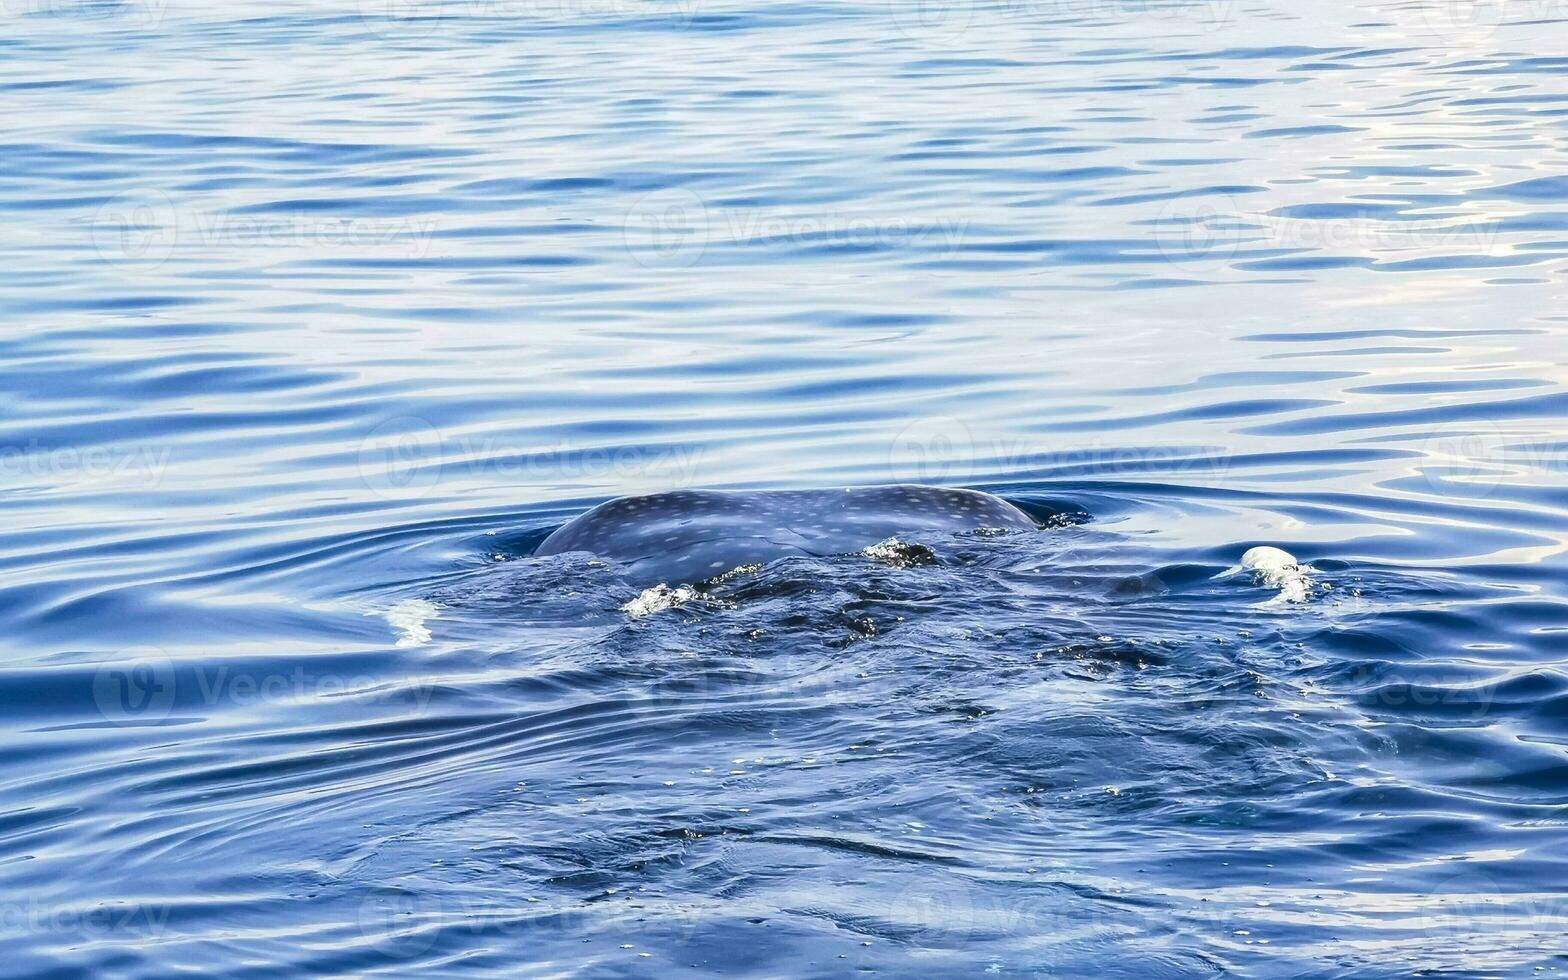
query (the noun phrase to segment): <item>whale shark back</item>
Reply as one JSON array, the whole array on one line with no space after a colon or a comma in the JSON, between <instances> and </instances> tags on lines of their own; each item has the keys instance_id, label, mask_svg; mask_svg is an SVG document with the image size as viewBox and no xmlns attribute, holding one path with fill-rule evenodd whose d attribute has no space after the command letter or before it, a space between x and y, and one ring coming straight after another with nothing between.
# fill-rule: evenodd
<instances>
[{"instance_id":1,"label":"whale shark back","mask_svg":"<svg viewBox=\"0 0 1568 980\"><path fill-rule=\"evenodd\" d=\"M1034 530L1038 526L1027 514L1001 498L979 491L908 485L823 490L757 491L684 490L618 498L597 506L559 528L539 545L536 556L583 551L621 564L630 579L650 583L689 584L705 580L737 567L792 556L822 556L860 551L897 534L974 531L979 529Z\"/></svg>"}]
</instances>

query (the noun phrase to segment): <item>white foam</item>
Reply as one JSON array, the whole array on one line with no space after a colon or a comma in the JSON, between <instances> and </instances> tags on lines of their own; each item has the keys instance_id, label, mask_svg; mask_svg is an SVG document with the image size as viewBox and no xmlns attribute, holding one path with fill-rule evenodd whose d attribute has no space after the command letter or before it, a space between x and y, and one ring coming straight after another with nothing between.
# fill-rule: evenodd
<instances>
[{"instance_id":1,"label":"white foam","mask_svg":"<svg viewBox=\"0 0 1568 980\"><path fill-rule=\"evenodd\" d=\"M895 562L901 560L904 556L904 552L907 546L895 537L889 537L883 541L866 547L862 552L866 556L880 561Z\"/></svg>"},{"instance_id":2,"label":"white foam","mask_svg":"<svg viewBox=\"0 0 1568 980\"><path fill-rule=\"evenodd\" d=\"M402 647L418 646L431 641L431 634L425 625L426 620L439 617L439 606L424 599L410 599L399 602L385 613L386 620L399 635L395 646Z\"/></svg>"},{"instance_id":3,"label":"white foam","mask_svg":"<svg viewBox=\"0 0 1568 980\"><path fill-rule=\"evenodd\" d=\"M935 561L935 554L927 547L902 541L895 537L891 537L865 548L861 553L865 556L896 568L905 568L913 566L930 564Z\"/></svg>"},{"instance_id":4,"label":"white foam","mask_svg":"<svg viewBox=\"0 0 1568 980\"><path fill-rule=\"evenodd\" d=\"M699 593L688 585L672 589L666 583L661 583L645 590L635 598L623 605L621 609L632 617L637 618L680 606L698 597Z\"/></svg>"},{"instance_id":5,"label":"white foam","mask_svg":"<svg viewBox=\"0 0 1568 980\"><path fill-rule=\"evenodd\" d=\"M1275 601L1292 602L1304 602L1308 597L1312 583L1308 569L1289 553L1279 548L1268 546L1259 546L1248 550L1242 555L1241 568L1252 571L1260 584L1280 591Z\"/></svg>"},{"instance_id":6,"label":"white foam","mask_svg":"<svg viewBox=\"0 0 1568 980\"><path fill-rule=\"evenodd\" d=\"M705 584L711 586L722 584L740 576L760 571L763 566L758 563L750 563L737 566L707 580Z\"/></svg>"}]
</instances>

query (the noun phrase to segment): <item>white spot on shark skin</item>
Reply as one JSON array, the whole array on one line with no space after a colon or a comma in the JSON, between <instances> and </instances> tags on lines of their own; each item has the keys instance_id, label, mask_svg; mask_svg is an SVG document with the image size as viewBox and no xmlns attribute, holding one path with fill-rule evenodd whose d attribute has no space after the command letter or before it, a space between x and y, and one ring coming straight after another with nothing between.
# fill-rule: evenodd
<instances>
[{"instance_id":1,"label":"white spot on shark skin","mask_svg":"<svg viewBox=\"0 0 1568 980\"><path fill-rule=\"evenodd\" d=\"M1268 546L1258 546L1250 549L1242 555L1241 568L1253 572L1259 584L1279 590L1274 602L1303 602L1307 600L1312 583L1307 567L1299 563L1293 555L1279 548Z\"/></svg>"},{"instance_id":2,"label":"white spot on shark skin","mask_svg":"<svg viewBox=\"0 0 1568 980\"><path fill-rule=\"evenodd\" d=\"M431 640L431 633L424 625L426 620L439 617L439 607L434 603L421 599L410 599L399 602L384 614L387 621L398 634L396 647L412 647L421 645Z\"/></svg>"}]
</instances>

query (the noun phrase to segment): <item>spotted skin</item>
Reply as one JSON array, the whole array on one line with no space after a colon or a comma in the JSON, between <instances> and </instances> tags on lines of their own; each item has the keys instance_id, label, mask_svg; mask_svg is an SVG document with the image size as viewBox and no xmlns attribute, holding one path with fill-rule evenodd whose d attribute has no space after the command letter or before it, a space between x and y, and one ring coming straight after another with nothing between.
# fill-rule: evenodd
<instances>
[{"instance_id":1,"label":"spotted skin","mask_svg":"<svg viewBox=\"0 0 1568 980\"><path fill-rule=\"evenodd\" d=\"M582 551L619 562L634 582L697 583L739 566L791 556L821 556L857 552L897 534L931 531L952 533L987 528L1034 530L1039 526L1020 509L996 496L979 491L911 485L792 491L732 491L686 490L618 498L599 505L562 526L543 541L535 553L540 556Z\"/></svg>"}]
</instances>

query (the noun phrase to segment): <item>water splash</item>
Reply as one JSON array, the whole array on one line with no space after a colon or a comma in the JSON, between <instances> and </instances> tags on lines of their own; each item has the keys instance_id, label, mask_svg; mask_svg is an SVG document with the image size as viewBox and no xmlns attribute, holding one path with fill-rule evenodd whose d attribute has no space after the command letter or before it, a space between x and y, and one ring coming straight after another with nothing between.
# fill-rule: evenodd
<instances>
[{"instance_id":1,"label":"water splash","mask_svg":"<svg viewBox=\"0 0 1568 980\"><path fill-rule=\"evenodd\" d=\"M414 647L429 643L432 635L425 622L440 615L440 607L429 601L417 598L400 601L385 613L385 619L397 634L396 646L401 647Z\"/></svg>"},{"instance_id":2,"label":"water splash","mask_svg":"<svg viewBox=\"0 0 1568 980\"><path fill-rule=\"evenodd\" d=\"M1272 546L1259 546L1250 549L1242 556L1241 567L1253 573L1255 579L1260 585L1277 590L1276 602L1300 603L1308 600L1314 583L1308 566L1299 563L1294 556L1283 550Z\"/></svg>"}]
</instances>

